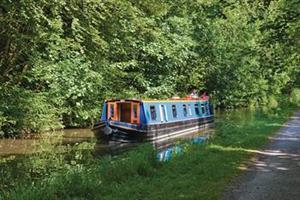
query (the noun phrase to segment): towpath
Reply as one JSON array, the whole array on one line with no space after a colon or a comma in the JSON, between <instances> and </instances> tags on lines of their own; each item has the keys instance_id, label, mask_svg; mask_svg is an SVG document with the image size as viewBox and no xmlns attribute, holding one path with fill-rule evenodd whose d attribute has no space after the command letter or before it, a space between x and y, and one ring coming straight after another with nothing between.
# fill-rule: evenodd
<instances>
[{"instance_id":1,"label":"towpath","mask_svg":"<svg viewBox=\"0 0 300 200\"><path fill-rule=\"evenodd\" d=\"M259 151L256 157L250 161L249 166L245 169L245 173L243 173L233 181L232 185L228 187L223 197L224 200L300 200L300 111L297 111L294 115L278 132L278 134L272 138L270 142L263 151Z\"/></svg>"}]
</instances>

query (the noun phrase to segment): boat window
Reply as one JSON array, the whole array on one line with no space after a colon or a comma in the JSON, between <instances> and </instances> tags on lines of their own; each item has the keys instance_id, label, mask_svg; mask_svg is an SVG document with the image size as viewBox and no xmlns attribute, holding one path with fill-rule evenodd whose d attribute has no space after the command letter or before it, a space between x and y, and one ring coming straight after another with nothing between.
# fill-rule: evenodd
<instances>
[{"instance_id":1,"label":"boat window","mask_svg":"<svg viewBox=\"0 0 300 200\"><path fill-rule=\"evenodd\" d=\"M187 114L187 108L185 104L183 104L183 114L186 118Z\"/></svg>"},{"instance_id":2,"label":"boat window","mask_svg":"<svg viewBox=\"0 0 300 200\"><path fill-rule=\"evenodd\" d=\"M177 114L176 105L172 105L172 108L173 118L176 118L177 116Z\"/></svg>"},{"instance_id":3,"label":"boat window","mask_svg":"<svg viewBox=\"0 0 300 200\"><path fill-rule=\"evenodd\" d=\"M197 104L193 105L195 106L195 111L196 115L199 115L200 114L199 109L199 105Z\"/></svg>"},{"instance_id":4,"label":"boat window","mask_svg":"<svg viewBox=\"0 0 300 200\"><path fill-rule=\"evenodd\" d=\"M156 120L157 117L156 114L155 106L150 106L151 120Z\"/></svg>"},{"instance_id":5,"label":"boat window","mask_svg":"<svg viewBox=\"0 0 300 200\"><path fill-rule=\"evenodd\" d=\"M166 122L167 120L167 114L165 109L165 105L160 105L160 110L161 122Z\"/></svg>"},{"instance_id":6,"label":"boat window","mask_svg":"<svg viewBox=\"0 0 300 200\"><path fill-rule=\"evenodd\" d=\"M192 112L190 104L188 104L188 107L189 115L192 115Z\"/></svg>"},{"instance_id":7,"label":"boat window","mask_svg":"<svg viewBox=\"0 0 300 200\"><path fill-rule=\"evenodd\" d=\"M114 104L111 104L110 107L110 117L113 118L114 118Z\"/></svg>"},{"instance_id":8,"label":"boat window","mask_svg":"<svg viewBox=\"0 0 300 200\"><path fill-rule=\"evenodd\" d=\"M201 104L201 110L202 114L206 114L206 110L204 104Z\"/></svg>"},{"instance_id":9,"label":"boat window","mask_svg":"<svg viewBox=\"0 0 300 200\"><path fill-rule=\"evenodd\" d=\"M208 116L210 113L210 111L209 104L206 105L206 109Z\"/></svg>"},{"instance_id":10,"label":"boat window","mask_svg":"<svg viewBox=\"0 0 300 200\"><path fill-rule=\"evenodd\" d=\"M135 103L133 106L133 114L134 118L137 118L137 105Z\"/></svg>"}]
</instances>

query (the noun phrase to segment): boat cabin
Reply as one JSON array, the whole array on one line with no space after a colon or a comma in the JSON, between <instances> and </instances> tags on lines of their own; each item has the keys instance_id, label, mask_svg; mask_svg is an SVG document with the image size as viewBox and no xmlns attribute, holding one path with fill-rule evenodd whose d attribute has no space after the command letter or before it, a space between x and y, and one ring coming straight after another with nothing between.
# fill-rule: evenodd
<instances>
[{"instance_id":1,"label":"boat cabin","mask_svg":"<svg viewBox=\"0 0 300 200\"><path fill-rule=\"evenodd\" d=\"M134 124L140 124L140 101L130 100L109 100L111 101L107 101L105 107L104 105L104 110L107 110L102 113L102 117L106 119L106 120L117 121Z\"/></svg>"},{"instance_id":2,"label":"boat cabin","mask_svg":"<svg viewBox=\"0 0 300 200\"><path fill-rule=\"evenodd\" d=\"M157 124L180 121L209 117L213 115L212 108L207 100L200 99L191 99L187 100L183 99L157 100L134 100L130 99L122 100L109 100L104 103L102 114L101 121L108 121L124 123L135 125L146 125Z\"/></svg>"}]
</instances>

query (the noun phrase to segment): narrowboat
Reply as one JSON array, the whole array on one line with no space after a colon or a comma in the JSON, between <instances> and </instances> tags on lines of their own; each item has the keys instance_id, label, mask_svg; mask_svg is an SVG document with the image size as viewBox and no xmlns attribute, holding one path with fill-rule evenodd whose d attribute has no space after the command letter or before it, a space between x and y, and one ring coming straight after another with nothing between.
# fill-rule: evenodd
<instances>
[{"instance_id":1,"label":"narrowboat","mask_svg":"<svg viewBox=\"0 0 300 200\"><path fill-rule=\"evenodd\" d=\"M183 98L160 100L148 100L126 99L105 100L102 111L101 118L94 126L92 130L95 134L96 138L101 140L106 139L124 141L130 141L138 139L149 141L162 140L169 137L197 132L213 122L214 118L213 107L209 102L208 98Z\"/></svg>"}]
</instances>

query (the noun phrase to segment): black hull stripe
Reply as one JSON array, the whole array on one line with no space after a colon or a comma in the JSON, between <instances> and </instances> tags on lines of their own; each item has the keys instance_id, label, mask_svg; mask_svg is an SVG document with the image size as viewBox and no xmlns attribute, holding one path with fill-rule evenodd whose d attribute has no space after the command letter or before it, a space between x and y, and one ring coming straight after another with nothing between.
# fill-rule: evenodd
<instances>
[{"instance_id":1,"label":"black hull stripe","mask_svg":"<svg viewBox=\"0 0 300 200\"><path fill-rule=\"evenodd\" d=\"M205 118L195 119L186 121L182 121L165 124L167 123L165 123L157 125L158 124L152 125L147 125L140 129L137 129L123 126L115 125L110 125L111 128L119 129L124 132L134 132L145 133L149 134L150 133L154 133L158 131L156 130L169 130L179 128L186 125L190 126L192 124L196 125L199 124L209 123L213 121L213 118L211 117L207 118ZM99 127L95 127L94 129L98 128Z\"/></svg>"},{"instance_id":2,"label":"black hull stripe","mask_svg":"<svg viewBox=\"0 0 300 200\"><path fill-rule=\"evenodd\" d=\"M95 136L99 139L110 137L111 138L120 138L118 139L126 138L123 140L130 140L130 138L140 138L140 137L149 141L158 140L164 140L164 138L176 137L182 135L184 135L190 133L199 131L212 126L213 124L213 119L208 119L210 120L197 120L199 121L192 120L188 123L180 124L175 125L177 126L160 127L160 128L156 126L155 129L151 127L150 126L148 130L129 130L118 127L111 126L111 128L117 128L118 132L114 133L113 135L107 136L104 135L102 128L98 128L93 130L95 132Z\"/></svg>"}]
</instances>

